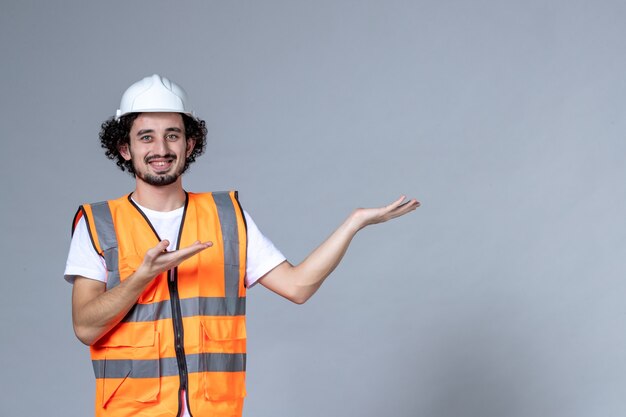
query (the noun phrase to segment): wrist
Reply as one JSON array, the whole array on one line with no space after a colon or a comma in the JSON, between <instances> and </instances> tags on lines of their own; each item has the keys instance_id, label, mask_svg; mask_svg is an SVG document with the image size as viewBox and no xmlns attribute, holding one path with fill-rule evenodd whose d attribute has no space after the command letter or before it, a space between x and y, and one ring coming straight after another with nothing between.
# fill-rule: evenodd
<instances>
[{"instance_id":1,"label":"wrist","mask_svg":"<svg viewBox=\"0 0 626 417\"><path fill-rule=\"evenodd\" d=\"M136 270L129 276L127 280L129 280L139 286L144 287L151 282L155 278L152 276L140 266L137 270Z\"/></svg>"},{"instance_id":2,"label":"wrist","mask_svg":"<svg viewBox=\"0 0 626 417\"><path fill-rule=\"evenodd\" d=\"M345 223L346 227L353 235L366 226L361 214L360 209L355 209L349 216Z\"/></svg>"}]
</instances>

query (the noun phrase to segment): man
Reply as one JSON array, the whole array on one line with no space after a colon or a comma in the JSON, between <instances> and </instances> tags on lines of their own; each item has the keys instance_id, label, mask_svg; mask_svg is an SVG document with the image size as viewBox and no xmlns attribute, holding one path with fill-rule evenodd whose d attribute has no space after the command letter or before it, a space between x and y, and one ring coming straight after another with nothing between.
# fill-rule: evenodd
<instances>
[{"instance_id":1,"label":"man","mask_svg":"<svg viewBox=\"0 0 626 417\"><path fill-rule=\"evenodd\" d=\"M64 277L73 284L72 305L73 325L77 337L90 348L96 380L96 416L241 416L245 392L245 291L256 282L299 305L312 296L341 260L353 236L363 227L404 215L419 206L418 201L401 198L386 207L355 210L338 229L300 264L293 266L260 232L249 215L240 207L236 192L195 194L186 192L182 185L182 174L205 149L206 125L189 111L185 91L167 79L154 74L134 84L124 92L117 115L103 123L100 138L107 156L135 177L136 185L132 193L119 199L80 206L75 218L72 241Z\"/></svg>"}]
</instances>

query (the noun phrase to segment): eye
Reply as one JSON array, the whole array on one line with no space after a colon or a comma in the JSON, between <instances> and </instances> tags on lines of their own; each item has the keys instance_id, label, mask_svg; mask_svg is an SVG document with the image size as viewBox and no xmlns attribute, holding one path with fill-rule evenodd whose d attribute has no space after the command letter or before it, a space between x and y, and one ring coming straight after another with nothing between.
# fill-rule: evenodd
<instances>
[{"instance_id":1,"label":"eye","mask_svg":"<svg viewBox=\"0 0 626 417\"><path fill-rule=\"evenodd\" d=\"M166 136L166 139L172 141L174 141L178 139L180 137L176 134L170 134Z\"/></svg>"},{"instance_id":2,"label":"eye","mask_svg":"<svg viewBox=\"0 0 626 417\"><path fill-rule=\"evenodd\" d=\"M151 140L151 136L149 135L144 135L139 138L140 141L145 142L149 142Z\"/></svg>"}]
</instances>

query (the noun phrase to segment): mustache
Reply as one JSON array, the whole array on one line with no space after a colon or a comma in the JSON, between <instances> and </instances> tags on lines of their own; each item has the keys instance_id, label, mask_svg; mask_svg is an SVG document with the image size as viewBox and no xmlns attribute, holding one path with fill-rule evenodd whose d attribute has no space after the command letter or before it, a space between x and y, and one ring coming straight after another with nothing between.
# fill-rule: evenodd
<instances>
[{"instance_id":1,"label":"mustache","mask_svg":"<svg viewBox=\"0 0 626 417\"><path fill-rule=\"evenodd\" d=\"M152 160L159 159L169 159L176 160L176 155L171 153L167 153L169 154L161 155L153 155L147 156L144 158L144 162L147 163L151 162Z\"/></svg>"}]
</instances>

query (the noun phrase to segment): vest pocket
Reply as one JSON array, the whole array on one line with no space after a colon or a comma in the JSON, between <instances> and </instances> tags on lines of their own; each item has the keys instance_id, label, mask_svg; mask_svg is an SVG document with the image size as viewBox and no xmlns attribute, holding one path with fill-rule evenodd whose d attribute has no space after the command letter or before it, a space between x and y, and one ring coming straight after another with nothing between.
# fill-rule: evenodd
<instances>
[{"instance_id":1,"label":"vest pocket","mask_svg":"<svg viewBox=\"0 0 626 417\"><path fill-rule=\"evenodd\" d=\"M108 403L120 400L125 402L132 401L148 403L157 401L160 390L159 334L153 331L153 337L136 338L132 341L139 343L134 346L128 346L128 340L122 345L116 344L114 340L110 340L104 345L105 355L101 385L101 406L106 407Z\"/></svg>"},{"instance_id":2,"label":"vest pocket","mask_svg":"<svg viewBox=\"0 0 626 417\"><path fill-rule=\"evenodd\" d=\"M200 365L203 372L201 380L205 398L211 401L216 401L240 399L246 396L245 385L245 366L246 356L245 352L246 334L244 317L217 317L210 319L202 319L201 324L201 344L202 351Z\"/></svg>"}]
</instances>

